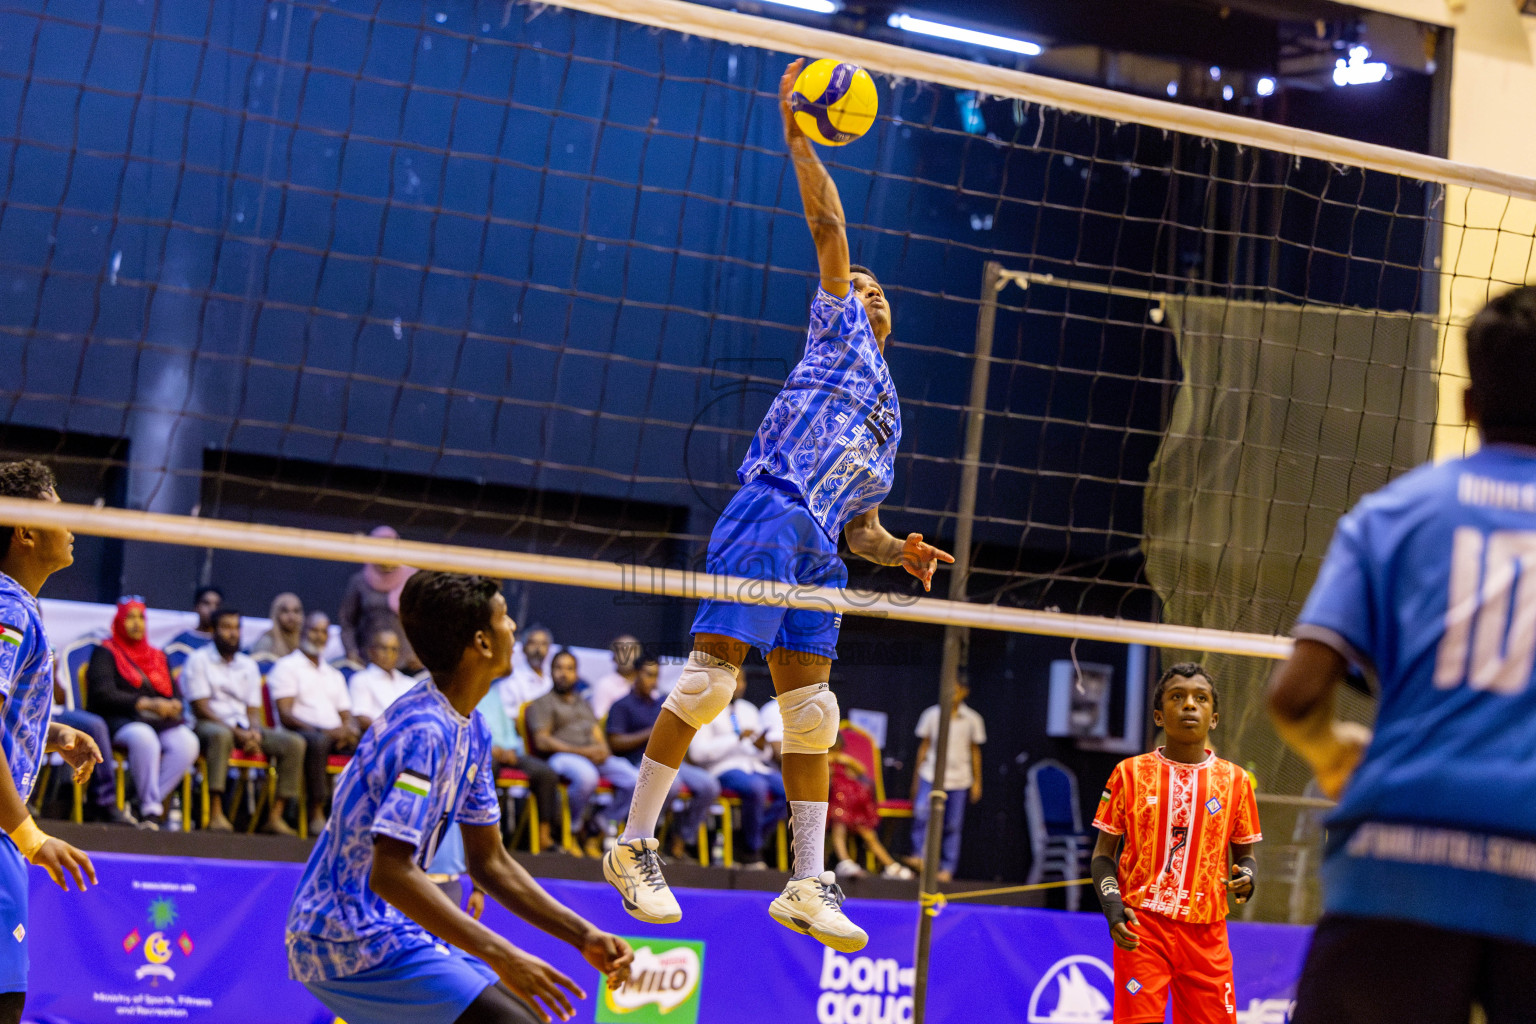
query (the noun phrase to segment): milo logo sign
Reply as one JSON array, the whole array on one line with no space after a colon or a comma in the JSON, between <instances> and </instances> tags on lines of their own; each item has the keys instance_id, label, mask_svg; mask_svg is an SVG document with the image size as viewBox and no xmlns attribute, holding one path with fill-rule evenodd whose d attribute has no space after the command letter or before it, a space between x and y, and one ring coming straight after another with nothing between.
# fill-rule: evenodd
<instances>
[{"instance_id":1,"label":"milo logo sign","mask_svg":"<svg viewBox=\"0 0 1536 1024\"><path fill-rule=\"evenodd\" d=\"M659 941L652 938L624 937L634 950L630 979L626 985L616 990L610 989L604 980L601 1002L596 1006L595 1021L603 1024L698 1024L704 943L691 941Z\"/></svg>"}]
</instances>

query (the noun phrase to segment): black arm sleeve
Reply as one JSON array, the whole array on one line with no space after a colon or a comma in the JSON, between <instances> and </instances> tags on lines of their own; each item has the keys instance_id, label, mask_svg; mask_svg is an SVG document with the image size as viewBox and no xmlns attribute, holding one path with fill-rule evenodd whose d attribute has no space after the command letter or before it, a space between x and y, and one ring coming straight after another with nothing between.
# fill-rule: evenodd
<instances>
[{"instance_id":1,"label":"black arm sleeve","mask_svg":"<svg viewBox=\"0 0 1536 1024\"><path fill-rule=\"evenodd\" d=\"M1102 909L1111 926L1125 921L1125 911L1116 875L1116 866L1114 858L1100 855L1093 858L1090 866L1095 888L1098 894Z\"/></svg>"},{"instance_id":2,"label":"black arm sleeve","mask_svg":"<svg viewBox=\"0 0 1536 1024\"><path fill-rule=\"evenodd\" d=\"M1242 903L1252 899L1256 892L1256 878L1257 866L1256 859L1251 855L1247 855L1238 859L1235 863L1249 878L1251 886L1249 893L1245 896L1236 897L1237 902Z\"/></svg>"}]
</instances>

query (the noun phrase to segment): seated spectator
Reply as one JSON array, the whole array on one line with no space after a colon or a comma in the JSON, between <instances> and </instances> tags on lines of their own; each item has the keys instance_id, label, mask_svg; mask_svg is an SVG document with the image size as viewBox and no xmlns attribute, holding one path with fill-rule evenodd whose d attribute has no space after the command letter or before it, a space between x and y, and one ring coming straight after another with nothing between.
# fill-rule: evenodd
<instances>
[{"instance_id":1,"label":"seated spectator","mask_svg":"<svg viewBox=\"0 0 1536 1024\"><path fill-rule=\"evenodd\" d=\"M528 704L550 692L552 685L547 669L552 636L548 628L535 624L522 631L522 650L524 665L515 665L510 680L510 690L521 704Z\"/></svg>"},{"instance_id":2,"label":"seated spectator","mask_svg":"<svg viewBox=\"0 0 1536 1024\"><path fill-rule=\"evenodd\" d=\"M287 592L277 595L272 601L269 612L271 627L257 638L250 651L253 656L263 654L271 655L274 659L283 657L298 649L303 629L304 611L301 599L294 593Z\"/></svg>"},{"instance_id":3,"label":"seated spectator","mask_svg":"<svg viewBox=\"0 0 1536 1024\"><path fill-rule=\"evenodd\" d=\"M747 677L742 672L737 678L734 701L728 709L698 731L689 747L689 758L714 776L723 788L734 791L741 799L740 824L745 854L742 864L749 869L767 868L763 858L763 844L769 829L786 815L788 807L781 774L764 762L764 753L770 749L757 708L744 698Z\"/></svg>"},{"instance_id":4,"label":"seated spectator","mask_svg":"<svg viewBox=\"0 0 1536 1024\"><path fill-rule=\"evenodd\" d=\"M308 614L299 650L279 659L269 671L267 680L282 726L300 734L305 742L305 777L310 806L310 832L315 835L324 829L330 794L330 778L326 768L329 756L354 750L362 732L352 714L346 681L339 671L324 660L322 653L329 636L330 619L322 611Z\"/></svg>"},{"instance_id":5,"label":"seated spectator","mask_svg":"<svg viewBox=\"0 0 1536 1024\"><path fill-rule=\"evenodd\" d=\"M829 755L830 773L830 802L828 822L838 878L862 878L865 873L851 857L847 845L847 835L850 829L861 838L888 878L910 879L914 876L910 869L896 862L884 846L878 835L880 820L872 785L864 766L843 750L841 730Z\"/></svg>"},{"instance_id":6,"label":"seated spectator","mask_svg":"<svg viewBox=\"0 0 1536 1024\"><path fill-rule=\"evenodd\" d=\"M117 807L114 766L111 758L105 755L112 746L107 724L101 716L82 709L68 709L66 687L56 676L54 683L54 708L51 720L68 726L89 735L104 754L102 761L93 768L91 780L84 794L82 814L85 821L136 826L137 821L129 811ZM61 663L58 672L66 671Z\"/></svg>"},{"instance_id":7,"label":"seated spectator","mask_svg":"<svg viewBox=\"0 0 1536 1024\"><path fill-rule=\"evenodd\" d=\"M298 801L305 753L304 740L296 733L262 728L262 680L256 661L239 650L241 617L238 611L222 606L214 614L214 642L194 652L185 663L180 682L196 718L195 731L202 744L207 766L207 784L210 795L209 830L232 831L224 806L230 756L236 747L246 754L264 753L271 759L277 772L276 793L262 832L281 835L296 835L284 819L289 803Z\"/></svg>"},{"instance_id":8,"label":"seated spectator","mask_svg":"<svg viewBox=\"0 0 1536 1024\"><path fill-rule=\"evenodd\" d=\"M405 583L416 570L411 567L393 564L366 564L350 578L342 599L338 617L340 637L348 659L363 664L363 651L369 638L380 630L389 629L395 632L401 643L400 664L408 674L420 673L422 667L402 629L398 612L400 595ZM398 539L398 533L390 526L379 526L370 532L369 537Z\"/></svg>"},{"instance_id":9,"label":"seated spectator","mask_svg":"<svg viewBox=\"0 0 1536 1024\"><path fill-rule=\"evenodd\" d=\"M600 719L607 715L614 704L632 691L636 675L636 663L641 654L641 646L635 637L625 634L614 638L609 645L613 661L613 671L594 682L588 697L596 716Z\"/></svg>"},{"instance_id":10,"label":"seated spectator","mask_svg":"<svg viewBox=\"0 0 1536 1024\"><path fill-rule=\"evenodd\" d=\"M181 645L194 650L210 644L212 640L212 616L223 603L223 593L217 586L202 586L195 591L194 602L194 610L199 618L195 629L182 631L167 646Z\"/></svg>"},{"instance_id":11,"label":"seated spectator","mask_svg":"<svg viewBox=\"0 0 1536 1024\"><path fill-rule=\"evenodd\" d=\"M604 824L624 821L638 776L635 766L612 753L591 707L577 694L577 663L574 654L564 648L550 660L552 691L527 705L526 720L532 746L568 784L567 795L573 825L580 825L601 777L613 784L613 801L595 817L588 832L585 852L590 856L602 856L601 839Z\"/></svg>"},{"instance_id":12,"label":"seated spectator","mask_svg":"<svg viewBox=\"0 0 1536 1024\"><path fill-rule=\"evenodd\" d=\"M493 683L486 696L477 707L491 732L493 765L496 769L511 768L522 772L528 777L528 785L539 814L539 845L542 852L558 850L552 838L552 826L560 817L559 777L545 761L526 752L517 725L520 702L510 708L508 694L512 692L510 677L504 677Z\"/></svg>"},{"instance_id":13,"label":"seated spectator","mask_svg":"<svg viewBox=\"0 0 1536 1024\"><path fill-rule=\"evenodd\" d=\"M87 668L88 704L105 717L115 747L126 751L139 802L139 827L158 830L166 814L164 799L172 793L198 757L198 738L183 722L183 703L178 697L165 654L145 641L144 602L127 596L119 601L112 625L112 635L96 649Z\"/></svg>"},{"instance_id":14,"label":"seated spectator","mask_svg":"<svg viewBox=\"0 0 1536 1024\"><path fill-rule=\"evenodd\" d=\"M606 724L607 741L614 753L628 760L638 769L642 762L644 751L662 707L663 699L657 691L659 676L659 662L654 656L642 655L634 662L634 684L631 692L614 703L608 713ZM676 799L680 786L686 786L691 794L689 803L671 838L671 855L676 859L697 859L695 843L700 825L706 822L711 808L720 797L720 783L708 771L685 762L679 768L667 798L668 807Z\"/></svg>"},{"instance_id":15,"label":"seated spectator","mask_svg":"<svg viewBox=\"0 0 1536 1024\"><path fill-rule=\"evenodd\" d=\"M372 723L393 701L416 685L416 679L397 670L401 648L401 636L392 629L383 629L373 635L364 649L368 659L368 665L354 673L348 684L351 701L351 710L362 729L366 730Z\"/></svg>"},{"instance_id":16,"label":"seated spectator","mask_svg":"<svg viewBox=\"0 0 1536 1024\"><path fill-rule=\"evenodd\" d=\"M947 794L943 821L940 867L936 880L947 883L952 880L958 865L964 816L967 804L979 802L982 794L981 747L987 740L983 718L964 702L970 691L963 673L957 680L946 760L941 781ZM912 849L914 853L907 864L920 870L930 813L929 797L936 778L936 753L934 745L937 735L939 708L934 704L921 713L915 732L921 741L917 757L919 767L913 782L913 801Z\"/></svg>"}]
</instances>

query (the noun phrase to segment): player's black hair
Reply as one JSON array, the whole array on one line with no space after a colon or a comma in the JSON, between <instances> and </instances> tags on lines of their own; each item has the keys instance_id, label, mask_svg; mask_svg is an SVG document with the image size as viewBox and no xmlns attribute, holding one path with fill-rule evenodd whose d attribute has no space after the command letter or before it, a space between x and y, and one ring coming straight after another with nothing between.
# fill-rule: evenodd
<instances>
[{"instance_id":1,"label":"player's black hair","mask_svg":"<svg viewBox=\"0 0 1536 1024\"><path fill-rule=\"evenodd\" d=\"M215 611L211 617L210 624L216 628L220 620L232 616L238 619L242 617L242 613L233 607L222 606Z\"/></svg>"},{"instance_id":2,"label":"player's black hair","mask_svg":"<svg viewBox=\"0 0 1536 1024\"><path fill-rule=\"evenodd\" d=\"M850 279L853 274L863 274L875 280L878 285L879 278L868 268L859 264L850 264Z\"/></svg>"},{"instance_id":3,"label":"player's black hair","mask_svg":"<svg viewBox=\"0 0 1536 1024\"><path fill-rule=\"evenodd\" d=\"M56 480L50 468L37 460L20 460L0 464L0 497L10 497L40 499L49 493L57 490ZM0 560L7 556L15 530L14 526L0 524Z\"/></svg>"},{"instance_id":4,"label":"player's black hair","mask_svg":"<svg viewBox=\"0 0 1536 1024\"><path fill-rule=\"evenodd\" d=\"M1530 383L1536 379L1536 287L1523 285L1492 299L1473 319L1467 329L1467 355L1471 395L1475 405L1479 428L1491 439L1536 443L1536 401Z\"/></svg>"},{"instance_id":5,"label":"player's black hair","mask_svg":"<svg viewBox=\"0 0 1536 1024\"><path fill-rule=\"evenodd\" d=\"M659 666L659 659L655 656L648 653L643 653L635 660L634 667L637 674L647 667L653 665Z\"/></svg>"},{"instance_id":6,"label":"player's black hair","mask_svg":"<svg viewBox=\"0 0 1536 1024\"><path fill-rule=\"evenodd\" d=\"M492 629L491 610L500 585L496 580L483 576L422 570L414 573L407 581L400 595L399 613L405 635L422 664L435 676L446 676L456 669L466 649L470 647L477 632Z\"/></svg>"},{"instance_id":7,"label":"player's black hair","mask_svg":"<svg viewBox=\"0 0 1536 1024\"><path fill-rule=\"evenodd\" d=\"M1168 683L1176 677L1183 678L1203 677L1210 684L1212 695L1212 711L1219 710L1219 698L1216 682L1202 664L1195 662L1183 662L1174 664L1167 669L1154 687L1151 704L1153 710L1161 710L1161 704Z\"/></svg>"},{"instance_id":8,"label":"player's black hair","mask_svg":"<svg viewBox=\"0 0 1536 1024\"><path fill-rule=\"evenodd\" d=\"M204 596L210 593L217 595L222 603L225 596L219 587L210 585L206 585L196 588L192 602L194 606L201 601Z\"/></svg>"}]
</instances>

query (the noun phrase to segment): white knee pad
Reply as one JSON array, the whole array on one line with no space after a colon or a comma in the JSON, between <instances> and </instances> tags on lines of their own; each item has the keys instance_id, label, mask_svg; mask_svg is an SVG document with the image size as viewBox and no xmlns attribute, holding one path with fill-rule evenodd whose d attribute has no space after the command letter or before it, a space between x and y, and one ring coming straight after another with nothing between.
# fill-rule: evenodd
<instances>
[{"instance_id":1,"label":"white knee pad","mask_svg":"<svg viewBox=\"0 0 1536 1024\"><path fill-rule=\"evenodd\" d=\"M822 754L829 750L835 742L840 722L840 713L837 699L825 682L814 686L803 687L780 696L779 701L783 722L782 752L786 754Z\"/></svg>"},{"instance_id":2,"label":"white knee pad","mask_svg":"<svg viewBox=\"0 0 1536 1024\"><path fill-rule=\"evenodd\" d=\"M662 706L697 731L711 721L729 706L734 696L738 673L729 663L699 651L690 654L686 667Z\"/></svg>"}]
</instances>

